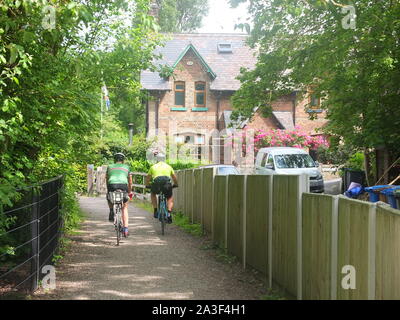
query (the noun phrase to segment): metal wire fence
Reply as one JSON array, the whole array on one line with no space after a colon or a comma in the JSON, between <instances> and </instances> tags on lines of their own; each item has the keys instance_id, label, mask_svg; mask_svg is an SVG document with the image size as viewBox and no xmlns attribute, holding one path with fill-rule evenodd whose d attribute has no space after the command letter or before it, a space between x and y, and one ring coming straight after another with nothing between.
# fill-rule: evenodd
<instances>
[{"instance_id":1,"label":"metal wire fence","mask_svg":"<svg viewBox=\"0 0 400 320\"><path fill-rule=\"evenodd\" d=\"M38 289L40 282L45 275L41 273L43 267L52 263L52 259L58 247L61 231L63 228L63 220L60 213L61 205L61 194L64 183L62 175L46 182L19 190L22 196L20 201L11 208L7 208L3 214L13 219L12 226L4 233L0 233L0 247L5 248L5 252L0 252L0 295L11 291L20 290L33 292Z\"/></svg>"}]
</instances>

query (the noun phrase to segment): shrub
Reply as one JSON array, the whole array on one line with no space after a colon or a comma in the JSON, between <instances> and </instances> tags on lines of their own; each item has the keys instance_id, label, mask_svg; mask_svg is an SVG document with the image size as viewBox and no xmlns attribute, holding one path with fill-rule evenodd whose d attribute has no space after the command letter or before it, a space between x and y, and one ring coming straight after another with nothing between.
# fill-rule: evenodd
<instances>
[{"instance_id":1,"label":"shrub","mask_svg":"<svg viewBox=\"0 0 400 320\"><path fill-rule=\"evenodd\" d=\"M260 148L269 147L294 147L304 149L316 149L322 147L328 148L329 144L328 141L322 136L312 136L301 130L297 125L296 128L292 130L271 129L266 131L262 130L256 131L254 135L254 144L245 144L248 131L246 130L240 131L239 133L235 133L228 139L228 143L237 144L242 145L243 151L249 152L253 147L256 153Z\"/></svg>"},{"instance_id":2,"label":"shrub","mask_svg":"<svg viewBox=\"0 0 400 320\"><path fill-rule=\"evenodd\" d=\"M152 163L146 160L136 160L128 159L127 162L130 166L131 171L134 172L142 172L147 173L152 165ZM173 162L167 161L168 164L175 170L181 170L193 168L200 166L200 164L188 162Z\"/></svg>"}]
</instances>

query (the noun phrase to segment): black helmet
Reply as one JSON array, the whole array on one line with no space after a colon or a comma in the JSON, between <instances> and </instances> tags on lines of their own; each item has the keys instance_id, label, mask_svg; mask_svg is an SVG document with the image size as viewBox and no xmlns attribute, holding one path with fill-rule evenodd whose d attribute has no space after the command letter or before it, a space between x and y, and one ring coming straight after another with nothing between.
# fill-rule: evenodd
<instances>
[{"instance_id":1,"label":"black helmet","mask_svg":"<svg viewBox=\"0 0 400 320\"><path fill-rule=\"evenodd\" d=\"M123 161L124 161L125 157L126 156L122 153L117 153L114 155L114 159L116 162Z\"/></svg>"}]
</instances>

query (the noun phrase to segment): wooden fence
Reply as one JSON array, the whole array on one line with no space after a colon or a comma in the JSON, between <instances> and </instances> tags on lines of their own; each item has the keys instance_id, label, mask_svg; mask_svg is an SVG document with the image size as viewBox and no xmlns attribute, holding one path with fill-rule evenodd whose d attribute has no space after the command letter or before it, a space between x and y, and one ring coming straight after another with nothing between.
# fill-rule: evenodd
<instances>
[{"instance_id":1,"label":"wooden fence","mask_svg":"<svg viewBox=\"0 0 400 320\"><path fill-rule=\"evenodd\" d=\"M251 266L262 273L270 287L277 285L290 295L299 299L400 299L400 210L395 210L384 204L364 202L343 197L308 193L308 180L306 176L276 175L272 176L260 175L216 176L212 168L177 171L179 188L174 190L175 196L175 209L189 216L192 222L201 223L204 231L210 234L214 243L237 257L244 267Z\"/></svg>"},{"instance_id":2,"label":"wooden fence","mask_svg":"<svg viewBox=\"0 0 400 320\"><path fill-rule=\"evenodd\" d=\"M106 175L108 166L104 165L95 169L93 165L87 165L87 194L91 195L95 193L99 195L103 195L107 193L107 186ZM132 178L132 192L134 197L141 200L150 200L150 194L146 193L145 178L148 174L144 173L135 172L130 174Z\"/></svg>"}]
</instances>

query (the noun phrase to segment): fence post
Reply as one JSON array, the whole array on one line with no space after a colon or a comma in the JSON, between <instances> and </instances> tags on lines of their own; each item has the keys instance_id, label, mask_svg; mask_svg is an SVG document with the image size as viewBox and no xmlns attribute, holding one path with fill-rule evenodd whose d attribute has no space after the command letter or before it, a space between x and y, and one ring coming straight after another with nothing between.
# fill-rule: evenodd
<instances>
[{"instance_id":1,"label":"fence post","mask_svg":"<svg viewBox=\"0 0 400 320\"><path fill-rule=\"evenodd\" d=\"M372 203L369 208L369 219L368 242L368 255L369 259L368 266L368 300L375 300L375 293L376 263L376 215L377 203Z\"/></svg>"},{"instance_id":2,"label":"fence post","mask_svg":"<svg viewBox=\"0 0 400 320\"><path fill-rule=\"evenodd\" d=\"M272 261L273 257L272 253L273 229L273 175L268 176L270 177L268 186L269 188L267 196L268 196L268 204L267 208L268 214L268 265L269 285L269 288L272 289Z\"/></svg>"},{"instance_id":3,"label":"fence post","mask_svg":"<svg viewBox=\"0 0 400 320\"><path fill-rule=\"evenodd\" d=\"M32 223L31 228L31 254L33 258L31 263L32 284L31 286L32 292L36 291L39 286L39 253L40 247L39 249L40 244L39 239L40 229L39 210L39 206L38 202L40 197L35 189L36 188L32 188L32 209L31 213L32 217L32 221L36 221L36 223Z\"/></svg>"},{"instance_id":4,"label":"fence post","mask_svg":"<svg viewBox=\"0 0 400 320\"><path fill-rule=\"evenodd\" d=\"M337 300L337 274L338 252L338 207L339 197L335 195L332 202L332 224L331 255L331 300Z\"/></svg>"},{"instance_id":5,"label":"fence post","mask_svg":"<svg viewBox=\"0 0 400 320\"><path fill-rule=\"evenodd\" d=\"M204 212L203 197L203 182L204 168L203 168L199 170L201 170L200 179L200 218L202 229L202 233L204 236L205 232L204 215L203 210Z\"/></svg>"},{"instance_id":6,"label":"fence post","mask_svg":"<svg viewBox=\"0 0 400 320\"><path fill-rule=\"evenodd\" d=\"M226 175L226 181L225 200L225 214L224 212L225 218L225 233L224 237L225 237L224 241L225 245L224 246L224 250L227 251L228 245L228 214L229 196L229 175Z\"/></svg>"},{"instance_id":7,"label":"fence post","mask_svg":"<svg viewBox=\"0 0 400 320\"><path fill-rule=\"evenodd\" d=\"M303 174L298 177L298 188L297 211L297 299L302 301L302 201L303 193L309 192L309 176Z\"/></svg>"},{"instance_id":8,"label":"fence post","mask_svg":"<svg viewBox=\"0 0 400 320\"><path fill-rule=\"evenodd\" d=\"M243 191L243 210L242 214L243 218L243 268L246 269L246 230L247 224L246 226L247 202L247 174L246 176L245 174L243 184L244 182Z\"/></svg>"},{"instance_id":9,"label":"fence post","mask_svg":"<svg viewBox=\"0 0 400 320\"><path fill-rule=\"evenodd\" d=\"M94 182L94 165L90 164L88 165L87 166L87 193L89 197L93 192Z\"/></svg>"},{"instance_id":10,"label":"fence post","mask_svg":"<svg viewBox=\"0 0 400 320\"><path fill-rule=\"evenodd\" d=\"M194 169L192 169L190 170L191 178L191 223L195 223L194 218L194 186Z\"/></svg>"},{"instance_id":11,"label":"fence post","mask_svg":"<svg viewBox=\"0 0 400 320\"><path fill-rule=\"evenodd\" d=\"M214 237L214 212L215 194L215 189L214 187L215 183L216 169L214 166L213 170L212 187L212 198L211 215L211 233L213 239Z\"/></svg>"}]
</instances>

